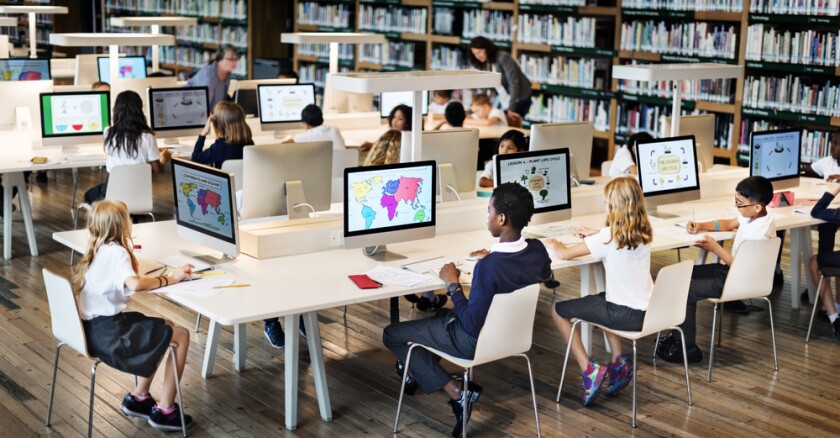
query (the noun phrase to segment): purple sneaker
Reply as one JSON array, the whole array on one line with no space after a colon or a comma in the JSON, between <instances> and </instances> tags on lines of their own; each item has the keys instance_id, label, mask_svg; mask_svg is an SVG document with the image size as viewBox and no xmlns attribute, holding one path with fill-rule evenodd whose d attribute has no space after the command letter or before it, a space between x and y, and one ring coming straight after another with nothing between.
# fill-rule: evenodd
<instances>
[{"instance_id":1,"label":"purple sneaker","mask_svg":"<svg viewBox=\"0 0 840 438\"><path fill-rule=\"evenodd\" d=\"M610 369L608 384L605 390L606 395L613 395L627 386L633 377L633 362L627 355L620 355L611 366Z\"/></svg>"},{"instance_id":2,"label":"purple sneaker","mask_svg":"<svg viewBox=\"0 0 840 438\"><path fill-rule=\"evenodd\" d=\"M584 391L583 400L583 405L587 407L591 406L599 394L607 371L605 366L601 365L594 361L590 361L585 372L582 373L582 382Z\"/></svg>"}]
</instances>

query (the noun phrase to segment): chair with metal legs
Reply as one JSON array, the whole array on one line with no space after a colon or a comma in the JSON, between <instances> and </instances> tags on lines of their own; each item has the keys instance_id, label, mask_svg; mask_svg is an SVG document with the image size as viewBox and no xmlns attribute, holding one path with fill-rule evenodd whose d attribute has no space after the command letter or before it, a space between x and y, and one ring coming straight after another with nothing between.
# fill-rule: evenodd
<instances>
[{"instance_id":1,"label":"chair with metal legs","mask_svg":"<svg viewBox=\"0 0 840 438\"><path fill-rule=\"evenodd\" d=\"M820 294L821 286L824 280L829 281L826 279L840 277L840 268L830 267L820 268L820 278L817 287L812 308L811 316L809 322L808 329L805 340L806 345L809 341L813 323L818 305L821 299Z\"/></svg>"}]
</instances>

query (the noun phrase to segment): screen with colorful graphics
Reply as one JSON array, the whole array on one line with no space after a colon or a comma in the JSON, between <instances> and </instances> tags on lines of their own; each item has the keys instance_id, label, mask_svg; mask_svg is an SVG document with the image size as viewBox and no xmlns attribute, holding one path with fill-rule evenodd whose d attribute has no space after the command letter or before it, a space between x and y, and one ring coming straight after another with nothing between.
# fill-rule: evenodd
<instances>
[{"instance_id":1,"label":"screen with colorful graphics","mask_svg":"<svg viewBox=\"0 0 840 438\"><path fill-rule=\"evenodd\" d=\"M762 176L772 181L789 178L795 178L799 176L801 145L801 130L795 129L793 130L785 130L758 132L752 133L750 151L750 176Z\"/></svg>"},{"instance_id":2,"label":"screen with colorful graphics","mask_svg":"<svg viewBox=\"0 0 840 438\"><path fill-rule=\"evenodd\" d=\"M235 222L233 206L233 196L231 188L231 175L226 172L183 160L173 160L172 168L176 210L176 220L178 224L207 235L231 243L235 243Z\"/></svg>"},{"instance_id":3,"label":"screen with colorful graphics","mask_svg":"<svg viewBox=\"0 0 840 438\"><path fill-rule=\"evenodd\" d=\"M495 156L496 174L496 185L511 182L520 184L530 191L534 200L535 213L539 213L571 208L571 189L569 173L569 149L565 148L499 155Z\"/></svg>"},{"instance_id":4,"label":"screen with colorful graphics","mask_svg":"<svg viewBox=\"0 0 840 438\"><path fill-rule=\"evenodd\" d=\"M127 56L118 58L118 75L119 79L141 79L147 77L146 60L143 56ZM111 84L110 71L110 57L97 57L98 65L99 80Z\"/></svg>"},{"instance_id":5,"label":"screen with colorful graphics","mask_svg":"<svg viewBox=\"0 0 840 438\"><path fill-rule=\"evenodd\" d=\"M684 136L682 137L665 138L637 144L636 149L639 181L645 196L692 190L699 190L699 180L694 136Z\"/></svg>"},{"instance_id":6,"label":"screen with colorful graphics","mask_svg":"<svg viewBox=\"0 0 840 438\"><path fill-rule=\"evenodd\" d=\"M102 134L110 124L110 109L109 92L84 92L46 93L40 95L40 99L42 138L83 135Z\"/></svg>"},{"instance_id":7,"label":"screen with colorful graphics","mask_svg":"<svg viewBox=\"0 0 840 438\"><path fill-rule=\"evenodd\" d=\"M43 80L47 80L51 79L50 70L50 59L0 59L0 81L20 81Z\"/></svg>"},{"instance_id":8,"label":"screen with colorful graphics","mask_svg":"<svg viewBox=\"0 0 840 438\"><path fill-rule=\"evenodd\" d=\"M149 89L148 104L150 108L149 114L151 126L154 130L165 130L199 128L203 128L209 115L208 100L208 87L185 87L183 88L156 88Z\"/></svg>"},{"instance_id":9,"label":"screen with colorful graphics","mask_svg":"<svg viewBox=\"0 0 840 438\"><path fill-rule=\"evenodd\" d=\"M315 104L315 90L313 84L281 84L275 85L257 84L258 110L261 123L275 123L298 122L302 120L302 109L310 104Z\"/></svg>"}]
</instances>

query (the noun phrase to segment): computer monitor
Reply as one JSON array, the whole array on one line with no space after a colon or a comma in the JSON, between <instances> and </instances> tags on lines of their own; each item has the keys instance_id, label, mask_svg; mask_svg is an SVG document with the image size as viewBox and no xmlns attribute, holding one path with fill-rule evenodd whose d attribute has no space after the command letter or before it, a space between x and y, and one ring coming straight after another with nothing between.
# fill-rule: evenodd
<instances>
[{"instance_id":1,"label":"computer monitor","mask_svg":"<svg viewBox=\"0 0 840 438\"><path fill-rule=\"evenodd\" d=\"M594 129L593 122L569 122L531 125L529 149L531 151L554 149L564 147L570 149L570 160L572 172L572 177L577 181L589 179L593 142L593 135Z\"/></svg>"},{"instance_id":2,"label":"computer monitor","mask_svg":"<svg viewBox=\"0 0 840 438\"><path fill-rule=\"evenodd\" d=\"M567 220L571 219L571 190L569 148L564 148L550 150L532 151L500 155L495 156L495 182L496 186L503 183L512 182L520 184L529 190L534 200L534 215L531 223L546 223Z\"/></svg>"},{"instance_id":3,"label":"computer monitor","mask_svg":"<svg viewBox=\"0 0 840 438\"><path fill-rule=\"evenodd\" d=\"M243 152L243 167L244 171L241 216L248 219L284 215L288 214L290 219L308 218L310 211L325 211L330 209L332 177L331 178L333 150L331 141L254 145L244 147Z\"/></svg>"},{"instance_id":4,"label":"computer monitor","mask_svg":"<svg viewBox=\"0 0 840 438\"><path fill-rule=\"evenodd\" d=\"M257 85L258 109L261 125L261 129L265 131L300 128L301 116L303 108L310 104L315 104L315 89L313 84L288 84L286 85Z\"/></svg>"},{"instance_id":5,"label":"computer monitor","mask_svg":"<svg viewBox=\"0 0 840 438\"><path fill-rule=\"evenodd\" d=\"M410 91L406 91L402 92L386 92L380 94L379 108L381 117L388 117L393 108L401 104L413 107L413 100L414 92ZM429 91L425 89L422 93L422 106L423 116L428 113Z\"/></svg>"},{"instance_id":6,"label":"computer monitor","mask_svg":"<svg viewBox=\"0 0 840 438\"><path fill-rule=\"evenodd\" d=\"M148 89L169 88L177 88L176 78L173 75L168 77L150 77L139 79L124 79L111 84L111 92L112 96L117 96L121 92L130 90L135 92L140 96L143 103L143 110L147 117L150 117L148 102Z\"/></svg>"},{"instance_id":7,"label":"computer monitor","mask_svg":"<svg viewBox=\"0 0 840 438\"><path fill-rule=\"evenodd\" d=\"M233 174L189 161L176 158L172 160L172 172L175 206L175 217L178 235L183 238L221 252L228 257L235 257L239 255L239 234L234 199L234 191L235 183Z\"/></svg>"},{"instance_id":8,"label":"computer monitor","mask_svg":"<svg viewBox=\"0 0 840 438\"><path fill-rule=\"evenodd\" d=\"M331 113L360 113L371 112L373 107L373 93L358 93L339 90L331 88L331 99L326 112Z\"/></svg>"},{"instance_id":9,"label":"computer monitor","mask_svg":"<svg viewBox=\"0 0 840 438\"><path fill-rule=\"evenodd\" d=\"M750 176L762 176L770 180L775 191L799 187L799 171L801 164L801 131L796 129L753 132L750 139Z\"/></svg>"},{"instance_id":10,"label":"computer monitor","mask_svg":"<svg viewBox=\"0 0 840 438\"><path fill-rule=\"evenodd\" d=\"M478 153L479 133L478 129L455 129L442 131L426 131L422 133L422 143L421 160L431 160L436 162L438 166L437 195L440 195L443 202L472 198L476 196L476 183L475 170ZM410 132L403 132L403 145L409 145L406 150L410 151Z\"/></svg>"},{"instance_id":11,"label":"computer monitor","mask_svg":"<svg viewBox=\"0 0 840 438\"><path fill-rule=\"evenodd\" d=\"M296 79L278 79L247 80L238 81L233 93L234 101L242 107L247 117L256 117L259 113L256 88L261 84L270 85L275 85L296 84Z\"/></svg>"},{"instance_id":12,"label":"computer monitor","mask_svg":"<svg viewBox=\"0 0 840 438\"><path fill-rule=\"evenodd\" d=\"M712 114L702 114L702 115L680 116L679 136L693 135L695 138L695 143L701 172L706 172L710 170L714 163L715 116ZM671 116L666 117L665 129L670 133L671 121Z\"/></svg>"},{"instance_id":13,"label":"computer monitor","mask_svg":"<svg viewBox=\"0 0 840 438\"><path fill-rule=\"evenodd\" d=\"M0 81L22 81L45 80L51 79L50 66L50 59L22 59L0 59Z\"/></svg>"},{"instance_id":14,"label":"computer monitor","mask_svg":"<svg viewBox=\"0 0 840 438\"><path fill-rule=\"evenodd\" d=\"M80 55L76 55L76 61L74 85L91 85L99 80L98 63L97 59L103 55L96 54L84 54ZM119 54L118 57L125 57L125 54Z\"/></svg>"},{"instance_id":15,"label":"computer monitor","mask_svg":"<svg viewBox=\"0 0 840 438\"><path fill-rule=\"evenodd\" d=\"M198 135L205 125L210 112L207 87L185 87L183 88L171 88L149 89L148 96L149 117L151 128L155 131L158 138L168 138Z\"/></svg>"},{"instance_id":16,"label":"computer monitor","mask_svg":"<svg viewBox=\"0 0 840 438\"><path fill-rule=\"evenodd\" d=\"M110 93L106 91L87 91L85 92L46 93L40 95L40 112L42 144L46 146L62 146L67 147L76 145L96 143L103 144L103 132L110 124Z\"/></svg>"},{"instance_id":17,"label":"computer monitor","mask_svg":"<svg viewBox=\"0 0 840 438\"><path fill-rule=\"evenodd\" d=\"M118 75L119 79L142 79L147 77L146 60L143 56L126 56L118 58ZM111 83L110 72L110 58L106 56L101 56L97 58L98 68L98 76L100 81Z\"/></svg>"},{"instance_id":18,"label":"computer monitor","mask_svg":"<svg viewBox=\"0 0 840 438\"><path fill-rule=\"evenodd\" d=\"M254 80L269 79L276 79L281 69L281 61L277 59L254 58L252 64L252 76Z\"/></svg>"},{"instance_id":19,"label":"computer monitor","mask_svg":"<svg viewBox=\"0 0 840 438\"><path fill-rule=\"evenodd\" d=\"M436 222L434 193L436 192L436 163L432 161L420 161L416 162L364 167L347 168L344 172L344 204L343 208L344 230L344 248L365 248L364 254L379 260L399 259L405 257L385 251L385 244L435 237Z\"/></svg>"},{"instance_id":20,"label":"computer monitor","mask_svg":"<svg viewBox=\"0 0 840 438\"><path fill-rule=\"evenodd\" d=\"M669 215L654 212L655 207L660 205L685 202L700 199L700 185L697 166L695 140L693 136L683 136L658 139L647 142L639 142L636 146L636 160L638 168L638 177L650 215L663 218Z\"/></svg>"},{"instance_id":21,"label":"computer monitor","mask_svg":"<svg viewBox=\"0 0 840 438\"><path fill-rule=\"evenodd\" d=\"M39 96L44 93L49 93L53 91L53 80L41 80L39 81L0 81L0 93L3 103L0 107L0 129L9 129L15 126L21 130L38 132L40 101Z\"/></svg>"}]
</instances>

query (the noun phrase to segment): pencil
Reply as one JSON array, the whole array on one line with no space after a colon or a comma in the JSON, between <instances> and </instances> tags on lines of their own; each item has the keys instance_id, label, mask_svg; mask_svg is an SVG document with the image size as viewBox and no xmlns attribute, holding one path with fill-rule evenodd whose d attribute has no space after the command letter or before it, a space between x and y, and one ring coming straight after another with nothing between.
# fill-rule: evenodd
<instances>
[{"instance_id":1,"label":"pencil","mask_svg":"<svg viewBox=\"0 0 840 438\"><path fill-rule=\"evenodd\" d=\"M163 265L148 271L143 274L145 275L149 275L153 273L162 269L167 268L165 267L167 266Z\"/></svg>"},{"instance_id":2,"label":"pencil","mask_svg":"<svg viewBox=\"0 0 840 438\"><path fill-rule=\"evenodd\" d=\"M249 284L231 284L233 285L214 286L213 289L218 289L233 288L248 287L252 286Z\"/></svg>"}]
</instances>

